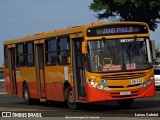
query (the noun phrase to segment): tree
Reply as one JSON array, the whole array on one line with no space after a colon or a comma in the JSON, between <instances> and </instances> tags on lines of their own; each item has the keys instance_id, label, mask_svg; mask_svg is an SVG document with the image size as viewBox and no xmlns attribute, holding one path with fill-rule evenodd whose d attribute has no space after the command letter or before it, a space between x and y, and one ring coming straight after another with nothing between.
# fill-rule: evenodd
<instances>
[{"instance_id":1,"label":"tree","mask_svg":"<svg viewBox=\"0 0 160 120\"><path fill-rule=\"evenodd\" d=\"M109 19L116 21L138 21L145 22L149 25L150 29L151 30L156 31L154 30L158 27L158 23L160 23L160 0L93 0L89 7L90 9L91 10L97 13L96 16L99 20L104 18Z\"/></svg>"}]
</instances>

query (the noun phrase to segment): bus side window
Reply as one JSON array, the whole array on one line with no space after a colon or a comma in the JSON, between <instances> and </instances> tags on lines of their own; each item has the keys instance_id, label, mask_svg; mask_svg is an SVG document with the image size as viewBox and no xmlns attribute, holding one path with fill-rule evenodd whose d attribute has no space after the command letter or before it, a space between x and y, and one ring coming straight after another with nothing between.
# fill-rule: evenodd
<instances>
[{"instance_id":1,"label":"bus side window","mask_svg":"<svg viewBox=\"0 0 160 120\"><path fill-rule=\"evenodd\" d=\"M16 62L18 67L26 66L25 65L25 55L24 51L25 53L24 48L24 43L21 43L17 45L17 50L16 54L17 60L16 58L17 61Z\"/></svg>"},{"instance_id":2,"label":"bus side window","mask_svg":"<svg viewBox=\"0 0 160 120\"><path fill-rule=\"evenodd\" d=\"M60 38L60 39L59 43L60 41L59 45L61 46L59 46L60 52L59 50L60 55L59 53L59 58L60 64L65 65L69 64L70 62L70 42L68 41L70 41L69 37L64 37Z\"/></svg>"},{"instance_id":3,"label":"bus side window","mask_svg":"<svg viewBox=\"0 0 160 120\"><path fill-rule=\"evenodd\" d=\"M57 42L56 38L53 38L46 41L46 65L57 65L57 61L58 63L57 58Z\"/></svg>"},{"instance_id":4,"label":"bus side window","mask_svg":"<svg viewBox=\"0 0 160 120\"><path fill-rule=\"evenodd\" d=\"M27 43L26 44L26 65L29 66L34 66L34 46L33 42L29 42Z\"/></svg>"}]
</instances>

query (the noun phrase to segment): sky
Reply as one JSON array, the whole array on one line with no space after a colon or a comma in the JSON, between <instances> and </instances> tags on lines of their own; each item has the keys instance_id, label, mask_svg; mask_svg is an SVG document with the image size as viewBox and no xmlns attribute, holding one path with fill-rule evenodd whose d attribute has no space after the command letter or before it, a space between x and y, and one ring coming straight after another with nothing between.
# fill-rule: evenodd
<instances>
[{"instance_id":1,"label":"sky","mask_svg":"<svg viewBox=\"0 0 160 120\"><path fill-rule=\"evenodd\" d=\"M19 38L24 37L27 35L32 34L40 33L46 31L52 31L56 29L61 29L59 28L65 29L72 26L90 24L91 22L98 21L98 19L94 17L97 14L92 11L90 11L88 7L93 0L0 0L0 65L4 63L3 56L3 42L6 40ZM151 38L152 40L156 40L156 45L160 47L160 38L159 40L160 32L160 27L157 28L155 32L150 32ZM107 22L107 19L102 21Z\"/></svg>"}]
</instances>

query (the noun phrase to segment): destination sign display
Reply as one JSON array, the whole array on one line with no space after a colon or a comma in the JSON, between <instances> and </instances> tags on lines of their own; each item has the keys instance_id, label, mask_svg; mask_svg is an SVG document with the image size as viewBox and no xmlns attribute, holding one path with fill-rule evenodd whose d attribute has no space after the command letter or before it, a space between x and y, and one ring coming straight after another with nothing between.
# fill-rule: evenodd
<instances>
[{"instance_id":1,"label":"destination sign display","mask_svg":"<svg viewBox=\"0 0 160 120\"><path fill-rule=\"evenodd\" d=\"M140 33L138 34L148 33L148 30L146 26L144 25L128 24L118 24L114 25L108 25L102 26L91 28L87 30L87 35L88 37L101 36L115 35L128 34L136 34Z\"/></svg>"}]
</instances>

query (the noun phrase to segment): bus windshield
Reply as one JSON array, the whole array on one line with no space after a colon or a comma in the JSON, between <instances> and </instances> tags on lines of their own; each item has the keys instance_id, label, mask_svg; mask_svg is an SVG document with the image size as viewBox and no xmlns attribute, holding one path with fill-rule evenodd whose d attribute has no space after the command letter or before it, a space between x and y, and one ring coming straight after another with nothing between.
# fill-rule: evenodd
<instances>
[{"instance_id":1,"label":"bus windshield","mask_svg":"<svg viewBox=\"0 0 160 120\"><path fill-rule=\"evenodd\" d=\"M101 40L96 40L88 41L88 46L87 63L87 67L88 71L93 72L107 72L122 71L141 70L147 69L153 66L152 65L152 64L148 62L147 47L146 38L132 38L128 39L119 39L105 40L107 39Z\"/></svg>"}]
</instances>

